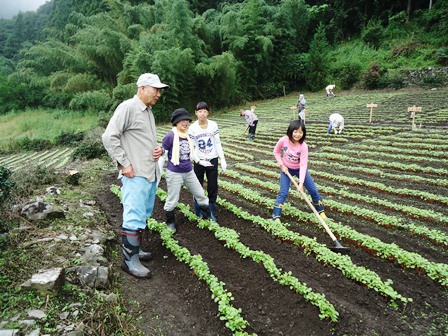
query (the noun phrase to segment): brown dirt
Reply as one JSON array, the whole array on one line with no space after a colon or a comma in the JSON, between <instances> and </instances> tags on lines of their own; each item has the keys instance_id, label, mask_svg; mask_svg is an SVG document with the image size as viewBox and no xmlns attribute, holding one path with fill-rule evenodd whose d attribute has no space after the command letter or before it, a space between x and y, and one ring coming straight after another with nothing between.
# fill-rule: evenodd
<instances>
[{"instance_id":1,"label":"brown dirt","mask_svg":"<svg viewBox=\"0 0 448 336\"><path fill-rule=\"evenodd\" d=\"M225 209L218 207L216 213L219 224L238 230L242 243L254 250L261 250L272 256L279 267L295 276L314 290L325 294L340 313L339 323L319 319L318 309L288 288L272 280L263 266L242 258L235 252L226 248L208 231L200 229L178 212L177 217L179 230L175 238L193 253L201 254L213 274L225 283L226 289L232 293L234 298L233 305L242 309L242 316L251 324L245 331L261 335L447 335L447 290L425 276L420 275L412 270L404 270L398 265L375 257L359 249L352 247L350 255L354 263L375 271L384 279L392 279L396 290L404 296L413 298L413 302L392 307L386 298L360 284L348 279L339 271L320 263L312 256L307 256L297 246L285 243L267 233L251 222L240 219ZM219 319L217 307L206 284L197 279L193 272L163 247L158 234L146 232L142 248L154 252L154 258L145 265L152 270L153 277L147 280L138 280L121 271L118 259L115 267L120 279L122 293L141 330L149 335L231 335L224 322ZM110 184L116 183L115 174L105 175L104 188L98 194L97 200L116 231L118 242L121 226L121 206L117 197L109 191ZM327 235L316 228L304 226L296 229L314 236L318 241L332 245ZM153 217L160 222L164 222L163 203L157 198ZM363 233L379 236L384 230L365 225L361 228ZM231 194L220 191L221 197L241 206L246 204ZM250 211L254 214L269 218L269 211L251 206ZM182 189L180 202L192 205L192 196ZM436 249L427 248L425 258L441 259ZM401 245L406 240L396 232L395 237ZM356 226L356 219L352 219L349 226ZM406 244L411 248L412 240ZM162 180L161 188L166 190Z\"/></svg>"}]
</instances>

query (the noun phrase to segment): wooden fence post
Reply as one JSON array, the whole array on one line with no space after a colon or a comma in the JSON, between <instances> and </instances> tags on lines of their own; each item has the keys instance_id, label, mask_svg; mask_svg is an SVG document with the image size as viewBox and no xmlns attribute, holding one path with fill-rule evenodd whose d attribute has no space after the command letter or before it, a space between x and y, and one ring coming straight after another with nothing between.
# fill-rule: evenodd
<instances>
[{"instance_id":1,"label":"wooden fence post","mask_svg":"<svg viewBox=\"0 0 448 336\"><path fill-rule=\"evenodd\" d=\"M422 112L422 107L421 107L414 105L412 107L408 107L407 111L412 113L412 129L416 128L415 127L415 116L416 112Z\"/></svg>"},{"instance_id":2,"label":"wooden fence post","mask_svg":"<svg viewBox=\"0 0 448 336\"><path fill-rule=\"evenodd\" d=\"M370 108L370 112L369 123L370 125L372 122L372 116L373 108L375 108L379 106L376 104L370 103L372 104L367 104L366 107Z\"/></svg>"}]
</instances>

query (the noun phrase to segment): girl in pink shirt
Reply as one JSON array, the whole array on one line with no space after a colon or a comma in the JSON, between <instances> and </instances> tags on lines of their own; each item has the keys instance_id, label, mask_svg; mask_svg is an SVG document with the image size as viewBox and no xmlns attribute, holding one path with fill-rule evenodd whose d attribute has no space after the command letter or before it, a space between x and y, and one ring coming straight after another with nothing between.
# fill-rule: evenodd
<instances>
[{"instance_id":1,"label":"girl in pink shirt","mask_svg":"<svg viewBox=\"0 0 448 336\"><path fill-rule=\"evenodd\" d=\"M299 180L299 190L303 190L304 186L311 196L314 206L321 216L326 219L322 199L314 182L307 168L308 162L308 146L305 141L306 133L305 124L299 120L293 120L290 124L285 135L279 140L274 148L274 156L280 167L280 190L274 205L273 214L273 220L280 220L283 205L288 195L291 181L285 172L289 172L292 176L298 176Z\"/></svg>"}]
</instances>

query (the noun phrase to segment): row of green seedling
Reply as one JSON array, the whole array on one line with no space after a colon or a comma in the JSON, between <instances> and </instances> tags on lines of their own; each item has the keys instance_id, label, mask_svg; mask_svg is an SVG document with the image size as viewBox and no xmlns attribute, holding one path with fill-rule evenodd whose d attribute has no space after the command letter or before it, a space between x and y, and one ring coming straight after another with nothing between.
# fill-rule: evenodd
<instances>
[{"instance_id":1,"label":"row of green seedling","mask_svg":"<svg viewBox=\"0 0 448 336\"><path fill-rule=\"evenodd\" d=\"M339 212L346 213L367 219L372 220L378 224L387 228L398 228L407 230L412 233L429 239L437 244L446 248L448 247L448 236L441 231L428 228L424 226L419 226L412 224L404 224L401 219L357 206L349 206L329 199L325 202L331 208ZM380 205L386 208L398 210L416 217L421 217L427 219L438 220L442 222L447 222L446 218L441 214L427 210L423 210L390 202L386 200L376 198L352 193L343 189L337 190L331 187L319 186L319 190L327 194L333 194L357 201L361 201L365 203ZM234 167L252 174L261 175L271 178L279 178L278 172L267 171L259 168L243 164L238 164ZM263 183L262 185L266 188L277 190L278 185L269 184L268 187L266 181L262 182L256 179L253 184ZM244 178L247 180L251 178Z\"/></svg>"},{"instance_id":2,"label":"row of green seedling","mask_svg":"<svg viewBox=\"0 0 448 336\"><path fill-rule=\"evenodd\" d=\"M327 318L336 323L339 314L331 303L326 299L324 294L314 292L313 290L304 283L300 282L297 278L291 275L291 272L283 272L275 263L274 259L269 255L262 251L254 251L239 241L239 233L232 229L220 226L217 222L201 219L191 212L189 206L179 202L178 207L185 217L191 221L198 221L198 227L202 229L207 229L213 233L217 239L223 243L225 247L229 248L239 253L242 258L250 258L255 262L263 265L271 278L280 284L288 287L303 297L307 301L318 308L320 312L319 317L323 319ZM166 197L166 192L158 188L157 194L164 200Z\"/></svg>"},{"instance_id":3,"label":"row of green seedling","mask_svg":"<svg viewBox=\"0 0 448 336\"><path fill-rule=\"evenodd\" d=\"M173 253L177 260L186 264L192 269L195 275L201 280L207 283L212 294L212 298L218 305L218 310L220 315L220 319L226 321L225 325L234 335L243 336L250 335L243 330L250 324L241 316L241 310L234 307L231 303L233 299L233 294L225 289L225 284L210 272L208 265L203 260L201 255L192 255L188 249L179 245L178 241L173 238L173 231L168 228L165 223L160 223L150 217L147 222L149 228L154 231L159 232L164 246ZM116 185L111 185L111 191L121 199L121 189Z\"/></svg>"},{"instance_id":4,"label":"row of green seedling","mask_svg":"<svg viewBox=\"0 0 448 336\"><path fill-rule=\"evenodd\" d=\"M383 259L398 263L407 269L415 269L418 273L425 274L433 280L438 282L444 286L448 285L448 264L430 262L419 254L406 251L395 244L387 244L378 239L358 232L349 227L328 219L327 224L333 232L349 241L354 245L370 253ZM239 184L221 181L220 187L241 197L255 204L264 206L268 208L273 208L274 201L261 196L255 191ZM314 214L306 214L292 206L285 204L283 208L283 213L306 222L316 221ZM257 186L261 188L262 182L258 180ZM231 174L227 170L226 175Z\"/></svg>"}]
</instances>

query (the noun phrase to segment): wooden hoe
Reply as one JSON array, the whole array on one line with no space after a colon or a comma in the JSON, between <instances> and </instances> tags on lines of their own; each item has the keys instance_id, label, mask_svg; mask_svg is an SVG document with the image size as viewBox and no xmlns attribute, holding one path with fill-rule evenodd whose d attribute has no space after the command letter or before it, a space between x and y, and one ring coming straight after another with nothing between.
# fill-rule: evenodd
<instances>
[{"instance_id":1,"label":"wooden hoe","mask_svg":"<svg viewBox=\"0 0 448 336\"><path fill-rule=\"evenodd\" d=\"M329 247L332 251L345 254L349 252L351 248L343 246L337 239L331 231L327 224L314 207L306 195L302 190L299 190L299 187L297 183L290 174L288 171L286 174L288 176L295 186L297 190L302 196L308 205L316 216L331 238L333 242L336 245L333 247Z\"/></svg>"}]
</instances>

